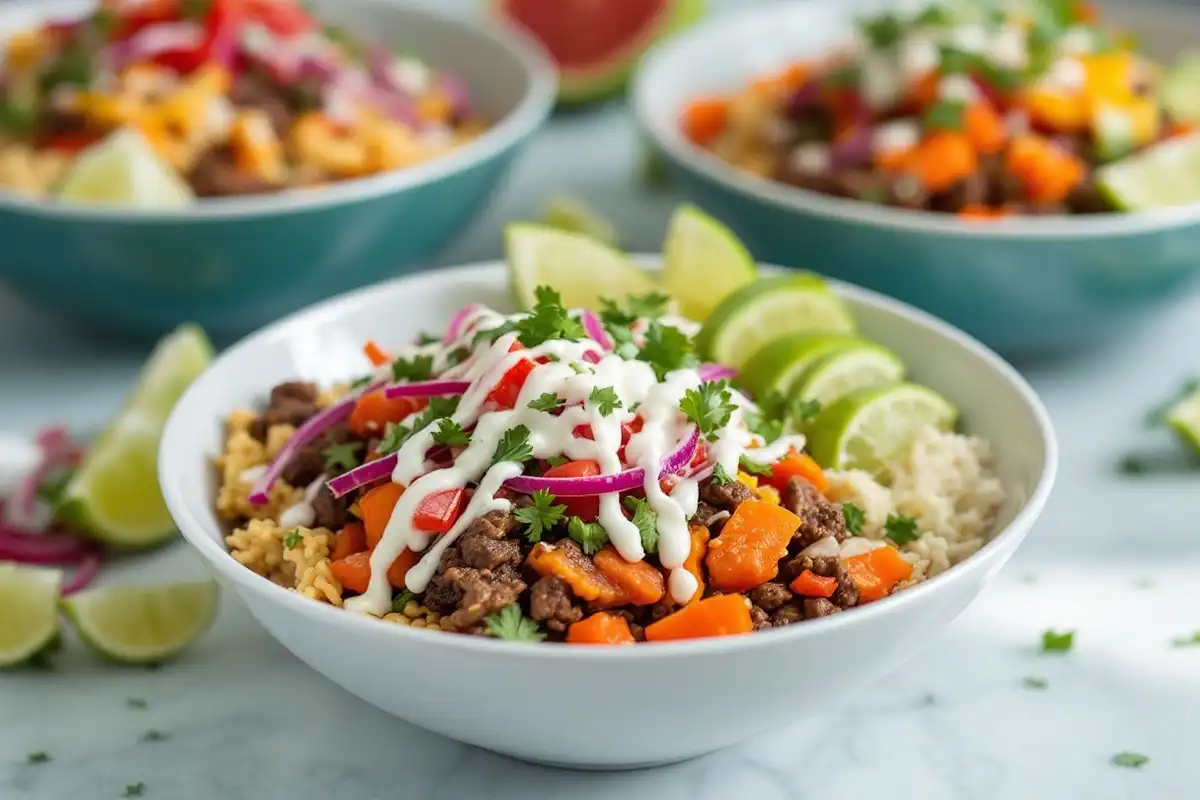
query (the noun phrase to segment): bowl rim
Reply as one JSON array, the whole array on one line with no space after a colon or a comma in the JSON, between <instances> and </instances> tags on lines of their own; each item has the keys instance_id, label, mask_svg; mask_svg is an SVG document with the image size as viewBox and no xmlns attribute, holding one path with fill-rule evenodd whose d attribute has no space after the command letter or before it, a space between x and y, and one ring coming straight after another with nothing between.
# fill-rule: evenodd
<instances>
[{"instance_id":1,"label":"bowl rim","mask_svg":"<svg viewBox=\"0 0 1200 800\"><path fill-rule=\"evenodd\" d=\"M293 188L270 194L208 198L184 209L150 210L60 203L52 197L27 198L8 192L0 192L0 211L73 221L163 224L254 218L271 215L322 210L328 207L359 203L446 179L497 157L528 137L547 119L556 102L557 72L545 48L529 35L508 24L485 24L481 19L448 13L425 5L388 2L384 0L352 0L382 13L423 17L489 39L513 58L526 75L528 86L517 104L479 137L447 153L417 165L323 185L310 192ZM32 16L45 20L83 12L94 4L89 0L17 0L0 5L0 31L6 36L15 17Z\"/></svg>"},{"instance_id":2,"label":"bowl rim","mask_svg":"<svg viewBox=\"0 0 1200 800\"><path fill-rule=\"evenodd\" d=\"M495 279L507 269L501 259L390 279L341 295L289 315L249 335L222 353L186 391L167 419L158 454L158 476L166 504L185 539L198 551L218 574L269 602L286 606L314 621L325 620L334 625L365 626L363 636L374 630L385 636L416 637L412 644L435 644L479 655L503 655L558 659L652 658L696 655L776 645L886 615L980 571L993 571L992 562L1008 548L1015 549L1041 513L1050 494L1058 469L1058 444L1049 413L1033 389L1013 367L980 342L935 317L884 295L839 281L828 282L841 295L877 308L940 335L986 364L1018 392L1040 432L1043 466L1036 485L1010 523L995 533L981 549L947 571L891 597L848 614L833 615L778 630L739 636L659 643L651 647L613 648L546 647L383 624L379 620L315 601L276 584L238 563L223 545L224 536L213 538L206 524L192 514L190 498L198 490L184 491L174 469L187 455L174 445L199 416L221 419L232 409L214 409L206 400L210 384L218 385L220 365L225 361L319 323L347 316L378 292L403 290L410 295L420 295L425 285ZM642 264L659 264L659 255L633 257ZM214 498L206 497L201 502L210 507ZM199 458L210 459L210 453L195 453ZM783 269L772 265L761 265L766 270Z\"/></svg>"},{"instance_id":3,"label":"bowl rim","mask_svg":"<svg viewBox=\"0 0 1200 800\"><path fill-rule=\"evenodd\" d=\"M671 98L672 106L664 110L658 87L664 75L698 50L719 51L713 44L730 36L730 31L741 28L783 29L763 21L808 15L818 9L834 9L849 17L856 3L845 0L787 0L783 2L753 5L715 15L658 45L641 61L632 79L631 103L637 124L659 150L687 170L738 195L789 211L802 213L837 222L872 226L908 233L996 240L1098 238L1150 233L1200 222L1200 203L1149 211L1039 217L1016 217L967 226L953 215L902 209L831 196L742 173L713 154L684 139L676 116L686 98ZM1155 6L1139 9L1139 13L1161 15L1200 30L1196 10Z\"/></svg>"}]
</instances>

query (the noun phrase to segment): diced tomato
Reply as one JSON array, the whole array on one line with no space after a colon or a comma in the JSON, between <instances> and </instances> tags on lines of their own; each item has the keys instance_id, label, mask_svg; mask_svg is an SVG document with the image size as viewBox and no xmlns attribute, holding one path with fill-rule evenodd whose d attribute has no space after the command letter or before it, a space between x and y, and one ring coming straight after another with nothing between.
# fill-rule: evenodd
<instances>
[{"instance_id":1,"label":"diced tomato","mask_svg":"<svg viewBox=\"0 0 1200 800\"><path fill-rule=\"evenodd\" d=\"M598 462L587 460L573 461L557 466L552 467L544 473L544 477L551 478L578 478L599 476L601 472ZM599 498L594 496L586 497L567 497L557 498L558 502L567 506L567 515L580 517L584 522L592 522L598 517L599 509Z\"/></svg>"},{"instance_id":2,"label":"diced tomato","mask_svg":"<svg viewBox=\"0 0 1200 800\"><path fill-rule=\"evenodd\" d=\"M188 74L210 62L229 67L235 52L238 30L243 19L244 7L242 0L212 0L204 22L204 36L198 47L163 51L153 56L154 62L183 74Z\"/></svg>"},{"instance_id":3,"label":"diced tomato","mask_svg":"<svg viewBox=\"0 0 1200 800\"><path fill-rule=\"evenodd\" d=\"M696 448L695 453L689 463L689 467L695 468L703 464L708 460L709 454L708 444L703 440L700 440Z\"/></svg>"},{"instance_id":4,"label":"diced tomato","mask_svg":"<svg viewBox=\"0 0 1200 800\"><path fill-rule=\"evenodd\" d=\"M49 138L44 144L44 148L66 154L73 155L86 148L96 141L97 136L89 131L59 133Z\"/></svg>"},{"instance_id":5,"label":"diced tomato","mask_svg":"<svg viewBox=\"0 0 1200 800\"><path fill-rule=\"evenodd\" d=\"M526 358L516 363L487 394L486 401L495 407L502 410L509 410L515 407L524 384L535 367L534 363Z\"/></svg>"},{"instance_id":6,"label":"diced tomato","mask_svg":"<svg viewBox=\"0 0 1200 800\"><path fill-rule=\"evenodd\" d=\"M297 35L315 29L317 24L300 3L293 0L244 0L248 19L261 24L274 33L284 37Z\"/></svg>"},{"instance_id":7,"label":"diced tomato","mask_svg":"<svg viewBox=\"0 0 1200 800\"><path fill-rule=\"evenodd\" d=\"M461 489L447 489L429 495L419 502L412 516L412 527L426 533L444 533L450 530L461 514L466 501L466 492Z\"/></svg>"}]
</instances>

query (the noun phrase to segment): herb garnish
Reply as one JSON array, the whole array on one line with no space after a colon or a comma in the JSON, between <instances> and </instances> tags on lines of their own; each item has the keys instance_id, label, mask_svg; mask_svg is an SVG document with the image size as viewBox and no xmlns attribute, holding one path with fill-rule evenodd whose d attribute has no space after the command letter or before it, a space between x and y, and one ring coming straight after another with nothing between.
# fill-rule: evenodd
<instances>
[{"instance_id":1,"label":"herb garnish","mask_svg":"<svg viewBox=\"0 0 1200 800\"><path fill-rule=\"evenodd\" d=\"M1028 689L1035 690L1044 690L1048 688L1048 681L1044 678L1032 676L1027 676L1022 679L1022 686Z\"/></svg>"},{"instance_id":2,"label":"herb garnish","mask_svg":"<svg viewBox=\"0 0 1200 800\"><path fill-rule=\"evenodd\" d=\"M1183 648L1196 646L1200 646L1200 631L1196 631L1189 636L1175 638L1171 642L1171 646L1175 648Z\"/></svg>"},{"instance_id":3,"label":"herb garnish","mask_svg":"<svg viewBox=\"0 0 1200 800\"><path fill-rule=\"evenodd\" d=\"M692 341L684 332L673 326L663 324L656 320L650 322L646 331L643 344L638 354L639 359L651 365L660 381L669 373L681 369L697 366L699 361L694 352Z\"/></svg>"},{"instance_id":4,"label":"herb garnish","mask_svg":"<svg viewBox=\"0 0 1200 800\"><path fill-rule=\"evenodd\" d=\"M143 698L137 697L128 697L125 702L127 708L138 710L145 710L148 706L148 701Z\"/></svg>"},{"instance_id":5,"label":"herb garnish","mask_svg":"<svg viewBox=\"0 0 1200 800\"><path fill-rule=\"evenodd\" d=\"M972 54L960 48L949 45L942 45L939 49L939 71L941 75L960 75L968 73L974 68L979 60Z\"/></svg>"},{"instance_id":6,"label":"herb garnish","mask_svg":"<svg viewBox=\"0 0 1200 800\"><path fill-rule=\"evenodd\" d=\"M497 446L493 459L493 464L507 462L522 463L532 457L533 453L529 441L530 430L524 425L518 425L505 432Z\"/></svg>"},{"instance_id":7,"label":"herb garnish","mask_svg":"<svg viewBox=\"0 0 1200 800\"><path fill-rule=\"evenodd\" d=\"M526 525L525 536L529 542L534 543L541 541L543 534L551 529L564 518L567 508L566 504L555 504L556 497L546 489L535 491L530 497L532 505L515 509L513 513L517 520Z\"/></svg>"},{"instance_id":8,"label":"herb garnish","mask_svg":"<svg viewBox=\"0 0 1200 800\"><path fill-rule=\"evenodd\" d=\"M822 411L822 405L819 400L812 398L800 400L794 404L791 410L793 418L800 422L805 422L816 417Z\"/></svg>"},{"instance_id":9,"label":"herb garnish","mask_svg":"<svg viewBox=\"0 0 1200 800\"><path fill-rule=\"evenodd\" d=\"M727 425L736 406L733 402L728 381L722 381L703 383L698 388L688 389L680 402L680 409L690 421L698 427L702 436L709 441L715 441L721 428Z\"/></svg>"},{"instance_id":10,"label":"herb garnish","mask_svg":"<svg viewBox=\"0 0 1200 800\"><path fill-rule=\"evenodd\" d=\"M64 491L74 474L74 469L65 469L56 472L48 477L39 484L36 490L37 497L49 506L55 506L61 498Z\"/></svg>"},{"instance_id":11,"label":"herb garnish","mask_svg":"<svg viewBox=\"0 0 1200 800\"><path fill-rule=\"evenodd\" d=\"M38 764L43 764L52 761L52 758L47 751L36 751L28 754L26 758L26 763L31 765Z\"/></svg>"},{"instance_id":12,"label":"herb garnish","mask_svg":"<svg viewBox=\"0 0 1200 800\"><path fill-rule=\"evenodd\" d=\"M425 331L418 332L417 341L418 346L425 346L440 343L442 338L438 336Z\"/></svg>"},{"instance_id":13,"label":"herb garnish","mask_svg":"<svg viewBox=\"0 0 1200 800\"><path fill-rule=\"evenodd\" d=\"M395 452L399 450L411 432L409 428L393 423L386 423L384 435L377 448L377 452L381 455L387 455Z\"/></svg>"},{"instance_id":14,"label":"herb garnish","mask_svg":"<svg viewBox=\"0 0 1200 800\"><path fill-rule=\"evenodd\" d=\"M549 413L564 407L566 402L556 394L552 392L546 392L528 403L529 408L535 410Z\"/></svg>"},{"instance_id":15,"label":"herb garnish","mask_svg":"<svg viewBox=\"0 0 1200 800\"><path fill-rule=\"evenodd\" d=\"M561 455L555 455L548 458L545 460L553 467L562 466L571 460Z\"/></svg>"},{"instance_id":16,"label":"herb garnish","mask_svg":"<svg viewBox=\"0 0 1200 800\"><path fill-rule=\"evenodd\" d=\"M535 290L536 303L528 315L515 323L515 329L522 344L528 348L536 347L547 341L556 339L571 340L583 339L586 335L581 323L576 319L569 316L567 309L562 306L560 294L549 286L538 286Z\"/></svg>"},{"instance_id":17,"label":"herb garnish","mask_svg":"<svg viewBox=\"0 0 1200 800\"><path fill-rule=\"evenodd\" d=\"M861 533L865 515L863 510L853 503L849 502L842 502L842 508L846 531L851 535L860 535Z\"/></svg>"},{"instance_id":18,"label":"herb garnish","mask_svg":"<svg viewBox=\"0 0 1200 800\"><path fill-rule=\"evenodd\" d=\"M133 784L126 785L122 796L126 798L137 797L143 797L146 788L146 784L140 781Z\"/></svg>"},{"instance_id":19,"label":"herb garnish","mask_svg":"<svg viewBox=\"0 0 1200 800\"><path fill-rule=\"evenodd\" d=\"M712 482L718 485L722 485L730 483L734 480L726 471L720 463L714 465L712 476Z\"/></svg>"},{"instance_id":20,"label":"herb garnish","mask_svg":"<svg viewBox=\"0 0 1200 800\"><path fill-rule=\"evenodd\" d=\"M916 519L903 515L889 514L884 527L885 536L896 544L901 545L917 540L918 536Z\"/></svg>"},{"instance_id":21,"label":"herb garnish","mask_svg":"<svg viewBox=\"0 0 1200 800\"><path fill-rule=\"evenodd\" d=\"M1070 651L1073 646L1074 631L1061 632L1057 632L1052 629L1048 629L1043 633L1042 638L1041 652L1046 653L1064 653Z\"/></svg>"},{"instance_id":22,"label":"herb garnish","mask_svg":"<svg viewBox=\"0 0 1200 800\"><path fill-rule=\"evenodd\" d=\"M285 535L283 540L284 546L288 549L293 549L299 546L304 537L299 528L294 528Z\"/></svg>"},{"instance_id":23,"label":"herb garnish","mask_svg":"<svg viewBox=\"0 0 1200 800\"><path fill-rule=\"evenodd\" d=\"M862 30L869 42L877 49L886 49L892 47L903 35L904 27L898 16L891 13L882 13L861 23Z\"/></svg>"},{"instance_id":24,"label":"herb garnish","mask_svg":"<svg viewBox=\"0 0 1200 800\"><path fill-rule=\"evenodd\" d=\"M485 622L489 633L497 638L510 641L529 642L539 642L545 639L545 634L541 632L536 622L524 616L519 605L514 603L507 606L500 611L485 618Z\"/></svg>"},{"instance_id":25,"label":"herb garnish","mask_svg":"<svg viewBox=\"0 0 1200 800\"><path fill-rule=\"evenodd\" d=\"M624 499L624 505L633 513L632 522L639 530L642 546L646 553L656 553L658 549L658 542L659 536L657 528L658 516L645 499L629 496Z\"/></svg>"},{"instance_id":26,"label":"herb garnish","mask_svg":"<svg viewBox=\"0 0 1200 800\"><path fill-rule=\"evenodd\" d=\"M322 451L326 469L332 471L349 471L360 465L360 461L357 454L363 447L362 442L347 442L328 446Z\"/></svg>"},{"instance_id":27,"label":"herb garnish","mask_svg":"<svg viewBox=\"0 0 1200 800\"><path fill-rule=\"evenodd\" d=\"M1114 766L1137 769L1142 767L1150 761L1149 757L1142 754L1127 751L1123 751L1112 756L1109 762Z\"/></svg>"},{"instance_id":28,"label":"herb garnish","mask_svg":"<svg viewBox=\"0 0 1200 800\"><path fill-rule=\"evenodd\" d=\"M931 106L922 119L923 126L928 130L959 131L963 129L966 110L966 104L960 101L952 100L942 100Z\"/></svg>"},{"instance_id":29,"label":"herb garnish","mask_svg":"<svg viewBox=\"0 0 1200 800\"><path fill-rule=\"evenodd\" d=\"M595 387L590 394L588 399L590 403L595 404L601 415L605 417L610 416L615 410L624 407L622 402L612 387Z\"/></svg>"},{"instance_id":30,"label":"herb garnish","mask_svg":"<svg viewBox=\"0 0 1200 800\"><path fill-rule=\"evenodd\" d=\"M363 388L372 382L374 376L370 374L367 374L353 380L349 383L349 388L353 390Z\"/></svg>"},{"instance_id":31,"label":"herb garnish","mask_svg":"<svg viewBox=\"0 0 1200 800\"><path fill-rule=\"evenodd\" d=\"M568 535L579 544L583 552L588 555L592 555L601 549L608 540L607 534L602 526L597 523L587 523L578 517L571 517L568 522Z\"/></svg>"},{"instance_id":32,"label":"herb garnish","mask_svg":"<svg viewBox=\"0 0 1200 800\"><path fill-rule=\"evenodd\" d=\"M393 379L398 382L411 382L428 380L433 375L433 357L429 355L418 355L410 359L398 358L391 364Z\"/></svg>"},{"instance_id":33,"label":"herb garnish","mask_svg":"<svg viewBox=\"0 0 1200 800\"><path fill-rule=\"evenodd\" d=\"M434 432L432 438L434 442L449 447L467 447L471 440L470 435L463 429L459 423L448 417L442 419L440 425Z\"/></svg>"},{"instance_id":34,"label":"herb garnish","mask_svg":"<svg viewBox=\"0 0 1200 800\"><path fill-rule=\"evenodd\" d=\"M768 465L761 464L747 459L745 455L739 456L739 470L749 475L762 476L770 476L772 473L772 468Z\"/></svg>"},{"instance_id":35,"label":"herb garnish","mask_svg":"<svg viewBox=\"0 0 1200 800\"><path fill-rule=\"evenodd\" d=\"M409 602L415 599L414 593L406 589L392 599L392 611L395 613L402 613Z\"/></svg>"},{"instance_id":36,"label":"herb garnish","mask_svg":"<svg viewBox=\"0 0 1200 800\"><path fill-rule=\"evenodd\" d=\"M430 397L428 407L417 418L414 423L413 430L417 431L422 430L441 418L452 416L458 408L460 398L456 396L449 397Z\"/></svg>"},{"instance_id":37,"label":"herb garnish","mask_svg":"<svg viewBox=\"0 0 1200 800\"><path fill-rule=\"evenodd\" d=\"M158 730L152 729L143 734L139 741L143 743L160 742L165 741L170 738L170 734Z\"/></svg>"}]
</instances>

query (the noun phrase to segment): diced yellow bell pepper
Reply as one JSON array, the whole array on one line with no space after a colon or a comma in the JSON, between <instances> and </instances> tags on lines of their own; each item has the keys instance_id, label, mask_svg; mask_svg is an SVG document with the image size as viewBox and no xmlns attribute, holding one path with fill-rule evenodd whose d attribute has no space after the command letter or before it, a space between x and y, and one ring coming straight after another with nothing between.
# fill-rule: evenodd
<instances>
[{"instance_id":1,"label":"diced yellow bell pepper","mask_svg":"<svg viewBox=\"0 0 1200 800\"><path fill-rule=\"evenodd\" d=\"M737 480L753 492L757 491L758 485L758 481L757 477L740 470L737 474Z\"/></svg>"},{"instance_id":2,"label":"diced yellow bell pepper","mask_svg":"<svg viewBox=\"0 0 1200 800\"><path fill-rule=\"evenodd\" d=\"M352 132L342 132L328 118L317 112L308 112L294 123L289 139L289 144L299 161L317 165L331 173L347 177L369 173L367 148L362 140Z\"/></svg>"},{"instance_id":3,"label":"diced yellow bell pepper","mask_svg":"<svg viewBox=\"0 0 1200 800\"><path fill-rule=\"evenodd\" d=\"M231 131L230 144L234 151L238 167L270 183L283 184L287 177L287 167L282 145L276 134L266 113L260 110L248 110L240 113L235 117Z\"/></svg>"},{"instance_id":4,"label":"diced yellow bell pepper","mask_svg":"<svg viewBox=\"0 0 1200 800\"><path fill-rule=\"evenodd\" d=\"M147 113L145 107L132 97L125 95L116 95L94 92L81 92L71 101L73 108L90 121L95 123L100 127L111 128L135 123Z\"/></svg>"},{"instance_id":5,"label":"diced yellow bell pepper","mask_svg":"<svg viewBox=\"0 0 1200 800\"><path fill-rule=\"evenodd\" d=\"M1105 102L1113 102L1122 103L1133 96L1134 80L1134 55L1125 49L1087 55L1082 58L1086 76L1085 93L1090 104Z\"/></svg>"},{"instance_id":6,"label":"diced yellow bell pepper","mask_svg":"<svg viewBox=\"0 0 1200 800\"><path fill-rule=\"evenodd\" d=\"M1090 117L1088 103L1083 96L1044 87L1034 86L1026 93L1025 104L1030 117L1034 122L1058 132L1069 133L1080 131L1088 125Z\"/></svg>"}]
</instances>

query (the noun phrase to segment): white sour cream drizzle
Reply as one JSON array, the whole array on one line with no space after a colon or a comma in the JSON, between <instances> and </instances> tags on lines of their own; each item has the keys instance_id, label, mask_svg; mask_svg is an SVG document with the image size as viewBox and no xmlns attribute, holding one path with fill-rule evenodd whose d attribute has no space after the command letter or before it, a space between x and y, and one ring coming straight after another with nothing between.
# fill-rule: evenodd
<instances>
[{"instance_id":1,"label":"white sour cream drizzle","mask_svg":"<svg viewBox=\"0 0 1200 800\"><path fill-rule=\"evenodd\" d=\"M699 481L677 477L668 495L659 484L660 463L690 437L692 425L679 408L684 394L702 383L697 369L682 369L669 374L660 382L650 364L609 354L590 339L575 341L551 340L533 348L509 351L518 338L514 332L501 335L493 343L470 346L477 332L501 326L507 318L487 309L479 309L464 321L458 341L438 346L448 352L464 346L473 351L466 359L437 373L471 383L451 418L471 434L470 444L457 454L452 465L437 469L425 459L440 421L414 432L399 450L391 480L406 487L370 559L371 577L367 590L344 605L353 611L380 616L390 610L392 589L385 573L404 548L424 555L406 574L406 589L418 593L425 590L445 552L476 519L493 510L509 511L512 503L495 495L505 482L522 474L524 465L510 461L492 463L505 432L522 425L529 430L528 443L535 460L556 456L597 462L602 475L616 474L633 465L644 470L643 493L658 519L658 559L668 574L668 589L675 602L686 603L696 592L698 582L683 566L691 548L688 521L698 508ZM413 513L430 494L477 485L468 504L449 531L440 536L423 532L412 526ZM624 515L618 493L600 494L598 520L614 548L628 561L641 561L646 555L638 528ZM746 427L742 411L750 402L734 392L736 406L728 424L717 432L709 450L729 475L734 475L746 447L760 442ZM511 410L495 410L487 395L519 361L549 357L549 361L532 367ZM528 403L550 392L565 402L563 411L556 415L530 408ZM591 397L593 390L612 388L621 405L605 416ZM804 437L790 437L756 451L756 460L803 444ZM620 454L623 426L640 416L642 429L629 435L623 464ZM576 436L578 426L589 426L593 439ZM435 355L435 363L446 364L442 356ZM403 423L411 426L417 414Z\"/></svg>"},{"instance_id":2,"label":"white sour cream drizzle","mask_svg":"<svg viewBox=\"0 0 1200 800\"><path fill-rule=\"evenodd\" d=\"M311 528L315 520L315 509L313 505L313 501L322 486L329 476L321 475L306 487L302 499L283 511L279 518L279 528L288 530L299 527Z\"/></svg>"}]
</instances>

